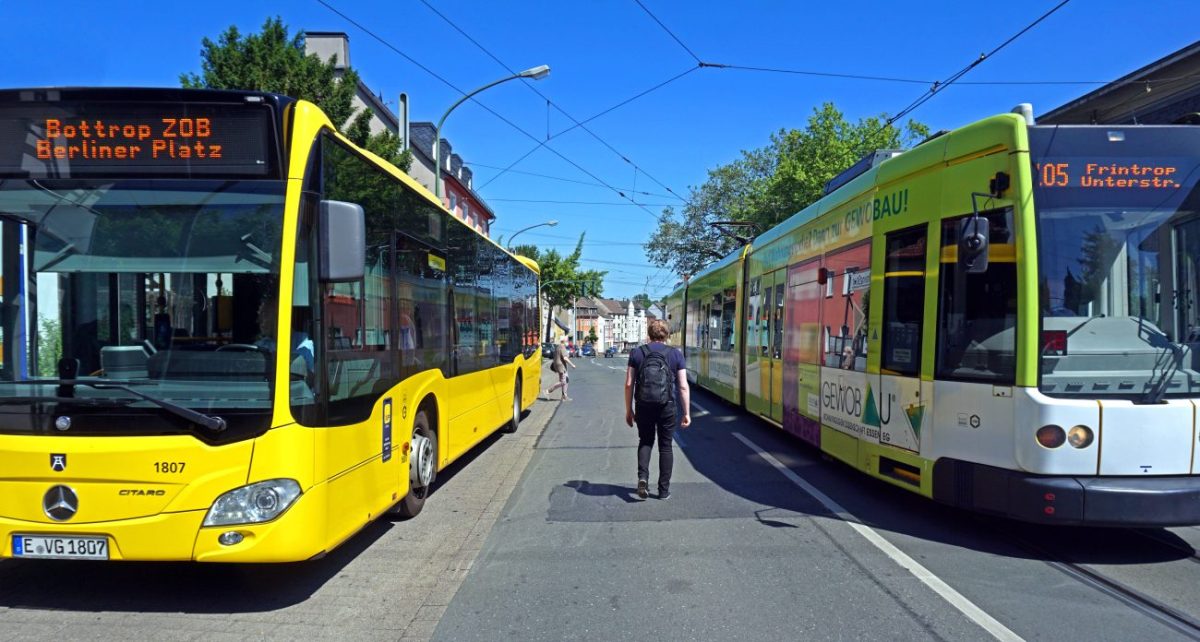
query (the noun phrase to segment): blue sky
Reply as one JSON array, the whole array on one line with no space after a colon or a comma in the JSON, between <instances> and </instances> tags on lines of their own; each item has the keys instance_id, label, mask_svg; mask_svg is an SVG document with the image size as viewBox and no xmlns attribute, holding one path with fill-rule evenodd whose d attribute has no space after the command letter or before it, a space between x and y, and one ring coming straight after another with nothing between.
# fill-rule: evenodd
<instances>
[{"instance_id":1,"label":"blue sky","mask_svg":"<svg viewBox=\"0 0 1200 642\"><path fill-rule=\"evenodd\" d=\"M413 120L434 120L462 94L391 49L398 49L459 89L467 91L517 70L548 63L553 72L535 88L576 119L586 119L698 66L695 59L735 65L931 80L946 78L1057 4L1057 0L983 2L833 2L641 0L683 44L676 41L634 0L582 0L526 2L325 0L329 5L372 31L384 44L316 0L169 2L0 2L0 20L10 37L0 40L0 86L177 86L180 72L199 71L200 41L235 25L244 32L257 31L266 17L279 15L291 30L344 31L350 35L351 61L368 85L393 105L400 91L410 95ZM707 170L736 158L740 150L764 146L773 130L803 126L815 105L831 100L851 118L898 111L928 88L923 85L717 69L697 69L586 124L596 138L579 128L557 136L501 176L498 171L533 150L538 143L477 105L465 103L448 118L444 133L475 172L477 189L497 213L493 237L554 218L561 224L528 231L517 240L568 251L585 230L584 266L610 270L604 295L622 298L645 290L658 297L672 289L676 276L648 264L641 246L655 227L654 217L598 183L632 192L652 213L679 202L664 186L680 196L704 182ZM1107 0L1074 0L964 77L963 81L1110 81L1195 41L1200 5L1194 0L1165 0L1148 4ZM953 128L1029 101L1040 114L1098 86L1094 84L978 85L951 86L911 115L935 129ZM562 132L574 123L516 80L481 93L479 100L537 139ZM497 56L495 61L458 30Z\"/></svg>"}]
</instances>

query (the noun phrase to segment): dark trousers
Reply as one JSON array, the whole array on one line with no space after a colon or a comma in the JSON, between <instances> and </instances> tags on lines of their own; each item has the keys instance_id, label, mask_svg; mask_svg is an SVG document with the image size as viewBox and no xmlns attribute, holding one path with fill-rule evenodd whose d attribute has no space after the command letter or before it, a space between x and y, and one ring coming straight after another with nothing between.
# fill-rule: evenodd
<instances>
[{"instance_id":1,"label":"dark trousers","mask_svg":"<svg viewBox=\"0 0 1200 642\"><path fill-rule=\"evenodd\" d=\"M651 451L657 435L659 456L659 471L658 486L659 492L668 492L673 468L673 431L677 423L674 404L663 407L636 408L636 422L639 436L638 457L638 480L648 480Z\"/></svg>"}]
</instances>

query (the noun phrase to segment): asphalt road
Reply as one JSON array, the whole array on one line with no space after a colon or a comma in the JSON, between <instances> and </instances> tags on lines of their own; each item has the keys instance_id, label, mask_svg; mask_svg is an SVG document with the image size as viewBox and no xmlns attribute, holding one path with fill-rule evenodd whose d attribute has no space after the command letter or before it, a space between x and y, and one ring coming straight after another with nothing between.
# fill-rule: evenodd
<instances>
[{"instance_id":1,"label":"asphalt road","mask_svg":"<svg viewBox=\"0 0 1200 642\"><path fill-rule=\"evenodd\" d=\"M425 512L414 521L377 521L323 560L277 567L0 561L0 639L202 640L223 639L657 640L866 639L1200 639L1199 529L1077 529L1032 527L951 510L854 472L777 430L703 393L694 394L693 427L680 434L670 500L636 499L636 432L624 425L621 408L624 361L620 359L580 359L572 375L572 402L538 401L516 435L493 436L441 475Z\"/></svg>"},{"instance_id":2,"label":"asphalt road","mask_svg":"<svg viewBox=\"0 0 1200 642\"><path fill-rule=\"evenodd\" d=\"M624 425L621 409L624 360L582 358L572 375L571 402L559 404L522 478L434 634L440 640L926 639L1186 639L1200 636L1200 598L1194 588L1200 576L1194 545L1200 545L1200 529L1119 530L1042 528L985 518L943 507L850 470L778 430L704 393L694 394L693 426L680 434L670 500L636 499L636 432Z\"/></svg>"}]
</instances>

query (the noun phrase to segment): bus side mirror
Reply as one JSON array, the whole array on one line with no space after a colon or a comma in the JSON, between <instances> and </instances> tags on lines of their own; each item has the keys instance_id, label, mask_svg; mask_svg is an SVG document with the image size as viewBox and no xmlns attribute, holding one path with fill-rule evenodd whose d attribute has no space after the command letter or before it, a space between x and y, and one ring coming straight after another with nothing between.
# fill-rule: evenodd
<instances>
[{"instance_id":1,"label":"bus side mirror","mask_svg":"<svg viewBox=\"0 0 1200 642\"><path fill-rule=\"evenodd\" d=\"M365 217L363 208L359 204L329 200L320 201L318 233L319 245L319 278L322 283L361 281L365 274Z\"/></svg>"},{"instance_id":2,"label":"bus side mirror","mask_svg":"<svg viewBox=\"0 0 1200 642\"><path fill-rule=\"evenodd\" d=\"M970 273L981 273L986 272L988 265L988 258L990 223L985 217L976 214L963 220L961 226L961 231L958 248L958 262Z\"/></svg>"}]
</instances>

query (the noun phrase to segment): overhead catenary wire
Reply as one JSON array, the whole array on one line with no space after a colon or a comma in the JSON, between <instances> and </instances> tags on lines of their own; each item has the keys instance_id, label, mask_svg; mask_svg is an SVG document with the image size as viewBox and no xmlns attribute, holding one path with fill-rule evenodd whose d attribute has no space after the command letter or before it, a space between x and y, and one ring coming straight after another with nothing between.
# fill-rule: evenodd
<instances>
[{"instance_id":1,"label":"overhead catenary wire","mask_svg":"<svg viewBox=\"0 0 1200 642\"><path fill-rule=\"evenodd\" d=\"M635 163L605 140L583 124L620 106L647 94L688 74L697 68L692 68L639 94L584 121L580 121L527 81L523 80L525 86L542 98L573 122L575 126L547 138L547 140L577 127L582 129L628 164L638 167ZM441 12L436 9L428 0L420 0L423 4L482 51L510 73L517 74L513 69ZM656 179L642 168L639 169L663 189L684 201L684 199L667 186ZM545 141L539 141L539 146L522 156L522 160L537 149L545 145Z\"/></svg>"},{"instance_id":2,"label":"overhead catenary wire","mask_svg":"<svg viewBox=\"0 0 1200 642\"><path fill-rule=\"evenodd\" d=\"M610 202L588 201L555 200L535 199L495 198L489 198L489 202L539 203L544 204L561 204L584 205L617 206L629 206L629 205L653 207L673 207L675 204L662 203Z\"/></svg>"},{"instance_id":3,"label":"overhead catenary wire","mask_svg":"<svg viewBox=\"0 0 1200 642\"><path fill-rule=\"evenodd\" d=\"M325 7L389 49L452 89L464 95L468 93L410 56L388 41L334 7L325 0L317 0L318 3ZM543 145L547 150L594 180L608 188L623 198L637 204L635 200L611 185L573 160L548 145ZM536 136L480 101L475 97L471 97L471 101L523 135L536 142L540 142ZM641 205L642 210L654 217L657 221L662 221L662 216Z\"/></svg>"},{"instance_id":4,"label":"overhead catenary wire","mask_svg":"<svg viewBox=\"0 0 1200 642\"><path fill-rule=\"evenodd\" d=\"M695 53L660 20L639 0L634 0L651 19L656 23L699 64L703 66L703 61Z\"/></svg>"},{"instance_id":5,"label":"overhead catenary wire","mask_svg":"<svg viewBox=\"0 0 1200 642\"><path fill-rule=\"evenodd\" d=\"M543 174L520 170L510 169L509 172L513 173L578 184L601 187L606 187L597 183ZM656 193L624 188L617 188L628 193L661 198L670 198L673 196ZM502 167L471 161L464 161L469 166L500 170L506 169Z\"/></svg>"},{"instance_id":6,"label":"overhead catenary wire","mask_svg":"<svg viewBox=\"0 0 1200 642\"><path fill-rule=\"evenodd\" d=\"M982 63L990 58L1067 4L1071 0L1062 0L1057 4L990 51L982 54L962 69L942 81L934 83L927 91L886 121L879 131L884 130L905 116L917 109L944 89L954 83ZM874 133L866 138L868 140L873 137Z\"/></svg>"}]
</instances>

